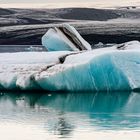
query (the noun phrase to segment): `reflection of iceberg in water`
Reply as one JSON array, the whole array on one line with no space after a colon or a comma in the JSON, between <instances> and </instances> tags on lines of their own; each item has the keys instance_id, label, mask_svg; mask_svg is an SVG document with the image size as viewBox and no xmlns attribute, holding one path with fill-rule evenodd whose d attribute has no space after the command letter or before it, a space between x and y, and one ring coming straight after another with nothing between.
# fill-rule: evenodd
<instances>
[{"instance_id":1,"label":"reflection of iceberg in water","mask_svg":"<svg viewBox=\"0 0 140 140\"><path fill-rule=\"evenodd\" d=\"M132 129L137 130L140 126L140 119L139 100L140 96L139 93L121 93L114 93L72 93L66 94L68 93L62 94L31 94L27 93L23 94L16 93L18 94L11 93L11 94L4 93L6 94L1 95L0 100L0 120L5 119L15 120L20 122L20 121L28 123L33 123L36 125L42 124L43 129L44 127L48 131L53 132L57 135L69 135L75 128L82 129L112 129L112 130L117 129Z\"/></svg>"}]
</instances>

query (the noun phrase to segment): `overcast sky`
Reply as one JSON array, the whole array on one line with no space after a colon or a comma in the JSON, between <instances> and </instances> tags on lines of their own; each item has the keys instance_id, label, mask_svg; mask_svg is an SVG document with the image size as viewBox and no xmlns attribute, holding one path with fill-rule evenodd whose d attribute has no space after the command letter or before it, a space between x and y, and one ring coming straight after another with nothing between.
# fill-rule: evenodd
<instances>
[{"instance_id":1,"label":"overcast sky","mask_svg":"<svg viewBox=\"0 0 140 140\"><path fill-rule=\"evenodd\" d=\"M47 8L52 7L72 7L70 6L77 7L106 7L123 6L130 6L134 5L136 6L140 6L140 0L0 0L0 7L46 7Z\"/></svg>"}]
</instances>

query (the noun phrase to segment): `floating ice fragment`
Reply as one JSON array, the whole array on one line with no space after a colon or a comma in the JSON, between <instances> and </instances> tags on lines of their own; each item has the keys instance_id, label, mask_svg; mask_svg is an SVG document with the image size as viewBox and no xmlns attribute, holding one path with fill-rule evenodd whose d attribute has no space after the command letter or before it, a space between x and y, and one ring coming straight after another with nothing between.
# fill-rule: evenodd
<instances>
[{"instance_id":1,"label":"floating ice fragment","mask_svg":"<svg viewBox=\"0 0 140 140\"><path fill-rule=\"evenodd\" d=\"M48 51L61 51L65 50L72 51L89 50L91 50L91 47L89 43L83 39L79 33L78 33L76 29L68 24L64 24L60 27L56 27L49 29L47 33L42 37L42 45L46 47Z\"/></svg>"}]
</instances>

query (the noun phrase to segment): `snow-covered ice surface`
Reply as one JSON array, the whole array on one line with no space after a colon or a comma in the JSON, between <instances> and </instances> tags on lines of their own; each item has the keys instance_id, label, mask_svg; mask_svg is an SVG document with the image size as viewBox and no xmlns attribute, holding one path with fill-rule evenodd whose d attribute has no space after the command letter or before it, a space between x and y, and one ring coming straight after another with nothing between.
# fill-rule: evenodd
<instances>
[{"instance_id":1,"label":"snow-covered ice surface","mask_svg":"<svg viewBox=\"0 0 140 140\"><path fill-rule=\"evenodd\" d=\"M77 53L67 51L49 52L31 52L9 53L4 53L0 54L0 89L17 90L21 89L22 90L41 89L51 91L57 91L61 90L68 91L99 91L130 90L136 90L140 89L140 42L136 41L131 41L133 42L128 42L120 45L116 45L112 47L96 49L91 51L85 51ZM60 60L60 56L64 60L62 63Z\"/></svg>"},{"instance_id":2,"label":"snow-covered ice surface","mask_svg":"<svg viewBox=\"0 0 140 140\"><path fill-rule=\"evenodd\" d=\"M40 86L35 82L33 78L34 74L39 72L46 68L50 65L53 65L59 63L59 57L71 53L69 52L64 51L66 52L61 51L61 52L54 53L56 52L28 52L10 53L1 53L0 56L0 89L6 89L10 90L17 89L26 89L24 90L31 89L40 89Z\"/></svg>"}]
</instances>

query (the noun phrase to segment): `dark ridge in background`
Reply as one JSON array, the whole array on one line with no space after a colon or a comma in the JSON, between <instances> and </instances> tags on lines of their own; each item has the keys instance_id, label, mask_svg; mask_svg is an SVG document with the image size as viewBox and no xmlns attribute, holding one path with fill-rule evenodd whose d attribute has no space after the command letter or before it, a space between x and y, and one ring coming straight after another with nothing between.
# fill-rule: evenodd
<instances>
[{"instance_id":1,"label":"dark ridge in background","mask_svg":"<svg viewBox=\"0 0 140 140\"><path fill-rule=\"evenodd\" d=\"M106 21L109 19L114 19L120 17L121 15L112 10L107 10L84 8L64 8L60 9L0 9L0 26L4 26L19 25L23 25L40 24L57 23L69 21L81 20L85 20L102 21Z\"/></svg>"},{"instance_id":2,"label":"dark ridge in background","mask_svg":"<svg viewBox=\"0 0 140 140\"><path fill-rule=\"evenodd\" d=\"M118 18L123 19L127 19L136 20L140 19L140 10L134 9L136 10L126 10L118 9L114 10L86 8L74 8L52 9L6 9L0 8L0 45L40 45L41 43L41 38L49 28L55 25L59 25L58 26L62 23L67 22L73 25L86 40L93 44L95 44L99 42L108 43L120 43L133 40L139 40L140 42L140 22L131 24L132 23L127 22L123 24L121 23L113 23L109 21L112 19L116 19ZM93 21L94 22L93 23L89 23L89 21ZM94 21L101 21L99 23ZM84 23L86 24L81 24Z\"/></svg>"},{"instance_id":3,"label":"dark ridge in background","mask_svg":"<svg viewBox=\"0 0 140 140\"><path fill-rule=\"evenodd\" d=\"M115 11L109 10L94 9L86 8L74 8L72 9L68 9L68 12L58 15L57 17L64 19L69 19L84 20L92 20L105 21L109 19L114 19L120 17L120 15L119 14L114 12Z\"/></svg>"},{"instance_id":4,"label":"dark ridge in background","mask_svg":"<svg viewBox=\"0 0 140 140\"><path fill-rule=\"evenodd\" d=\"M7 9L0 8L0 16L3 15L10 15L16 13L14 11Z\"/></svg>"}]
</instances>

